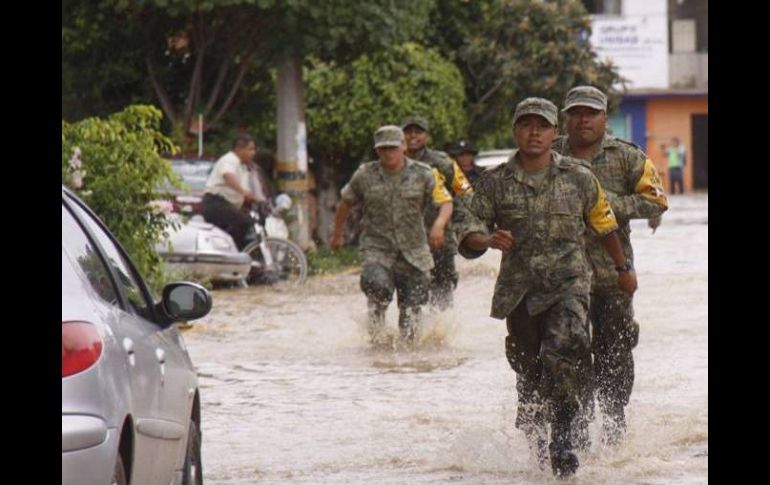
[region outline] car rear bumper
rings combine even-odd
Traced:
[[[192,254],[175,253],[171,254],[161,254],[167,265],[171,270],[175,268],[189,273],[208,276],[215,281],[238,281],[246,278],[250,270],[252,261],[250,256],[244,253],[226,254]]]
[[[102,483],[111,483],[118,448],[119,438],[117,430],[113,428],[108,428],[103,420],[94,416],[74,415],[62,415],[62,485],[78,485]]]

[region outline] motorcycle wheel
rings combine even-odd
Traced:
[[[300,247],[292,241],[280,238],[267,237],[266,242],[273,258],[274,266],[273,270],[266,270],[262,252],[258,242],[254,242],[245,247],[243,251],[251,256],[253,261],[252,268],[246,280],[249,285],[258,284],[266,284],[285,283],[291,286],[300,286],[306,281],[308,270],[308,264],[306,256]]]

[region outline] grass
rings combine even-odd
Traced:
[[[326,247],[307,254],[310,275],[315,275],[332,274],[341,272],[352,267],[360,266],[361,262],[358,249],[356,248],[345,247],[336,252],[332,251]]]

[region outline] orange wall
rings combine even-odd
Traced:
[[[703,97],[662,98],[648,99],[646,109],[647,139],[647,151],[659,170],[664,181],[665,190],[670,193],[667,168],[667,158],[660,148],[661,143],[668,144],[673,136],[677,136],[685,147],[687,152],[684,180],[685,191],[692,191],[693,175],[691,114],[708,114],[708,99]]]

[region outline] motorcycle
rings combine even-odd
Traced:
[[[279,194],[274,201],[261,211],[257,206],[252,206],[249,213],[254,223],[254,231],[256,235],[256,239],[244,247],[242,252],[249,254],[252,259],[251,269],[245,280],[248,285],[257,284],[270,284],[285,282],[294,287],[302,285],[307,280],[308,264],[304,251],[295,243],[289,239],[289,230],[284,220],[280,217],[281,213],[291,208],[292,204],[291,198],[285,194]]]

